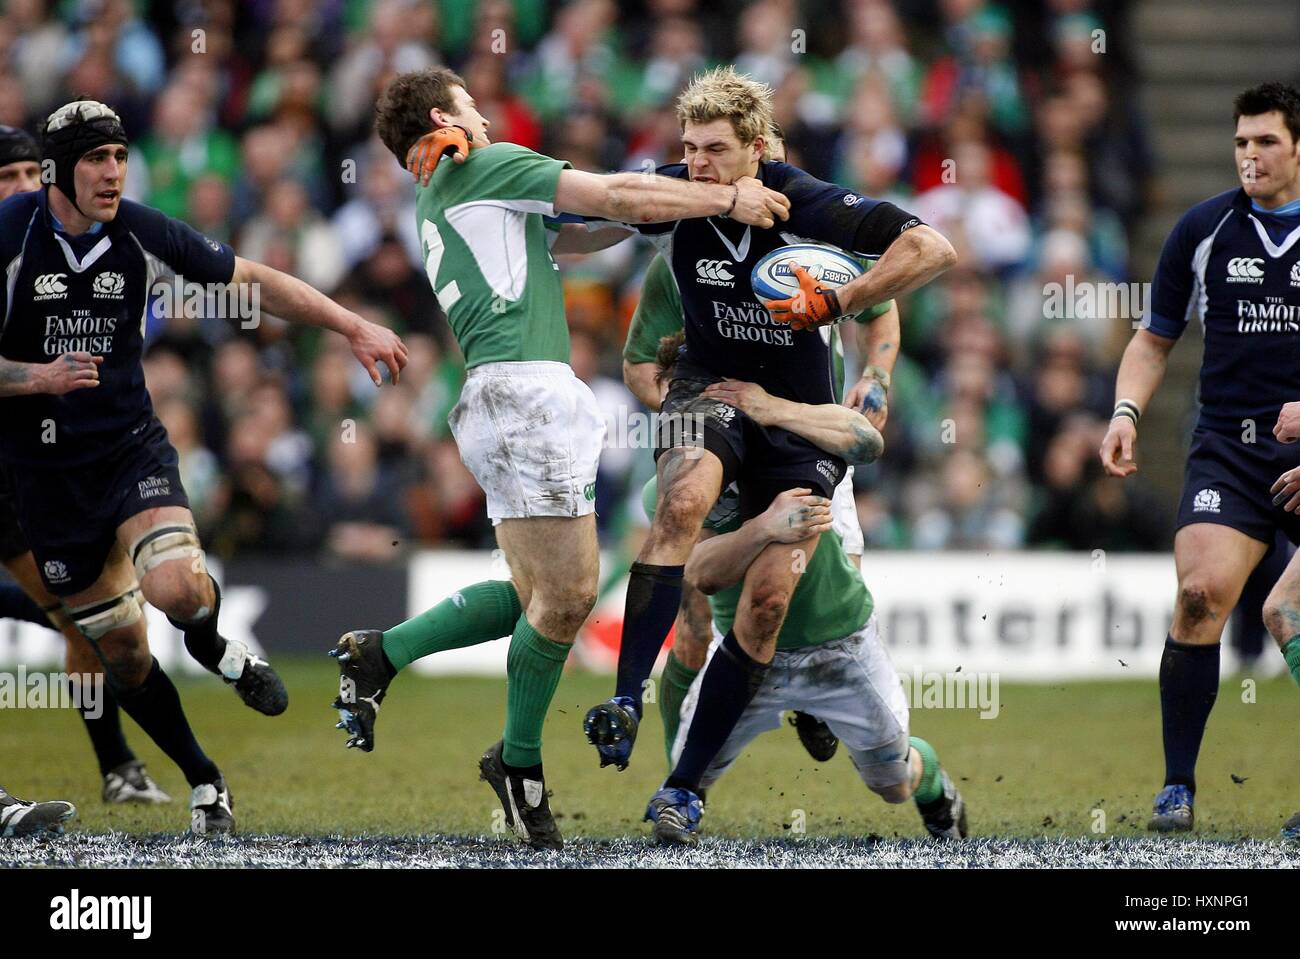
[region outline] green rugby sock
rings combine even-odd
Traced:
[[[685,667],[670,649],[661,678],[660,709],[664,727],[665,747],[670,771],[672,766],[671,758],[673,745],[679,727],[681,706],[691,685],[699,671]]]
[[[508,766],[519,768],[533,767],[541,763],[542,730],[546,714],[559,682],[571,646],[557,643],[542,637],[522,614],[518,619],[511,641],[507,661],[507,711],[504,738],[503,762]]]
[[[523,612],[512,582],[492,580],[472,585],[457,592],[430,609],[384,632],[382,643],[383,650],[395,669],[399,671],[417,659],[433,653],[476,645],[510,635]]]
[[[933,802],[942,795],[942,785],[940,775],[941,768],[936,751],[929,743],[918,737],[910,737],[910,745],[916,749],[922,760],[922,775],[913,797],[916,803],[923,805]]]
[[[1296,635],[1280,648],[1294,680],[1300,686],[1300,635]]]

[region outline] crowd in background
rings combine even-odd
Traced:
[[[253,330],[213,319],[154,316],[149,323],[146,376],[156,409],[181,455],[181,471],[205,545],[219,557],[294,553],[386,562],[415,547],[493,545],[482,493],[461,463],[446,423],[464,376],[459,354],[420,261],[412,181],[372,134],[373,103],[392,74],[442,63],[460,71],[497,139],[512,141],[600,173],[681,159],[674,98],[697,70],[725,61],[770,84],[792,163],[858,192],[891,200],[942,231],[959,250],[959,267],[901,302],[904,347],[891,390],[886,457],[856,474],[858,512],[870,547],[985,549],[1032,547],[1158,549],[1169,545],[1169,515],[1137,481],[1104,480],[1096,453],[1109,415],[1113,374],[1132,319],[1098,307],[1047,309],[1049,284],[1128,283],[1132,229],[1145,208],[1154,161],[1132,98],[1133,70],[1121,43],[1125,4],[1068,0],[999,4],[976,0],[759,0],[752,2],[545,0],[182,0],[157,4],[124,0],[9,0],[0,21],[0,122],[35,130],[51,108],[76,95],[102,100],[118,109],[132,142],[126,194],[234,245],[238,253],[299,276],[358,313],[400,331],[412,355],[400,385],[376,390],[341,338],[264,319]],[[632,240],[590,258],[561,258],[575,372],[592,386],[612,427],[596,490],[602,537],[611,546],[645,523],[638,492],[653,468],[650,450],[618,444],[640,406],[620,382],[620,351],[651,248]],[[846,339],[851,376],[859,363]]]

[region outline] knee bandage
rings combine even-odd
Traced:
[[[194,526],[174,523],[164,523],[152,528],[133,543],[130,550],[137,578],[142,581],[147,573],[162,564],[174,560],[187,560],[196,564],[195,573],[203,568],[203,551]]]
[[[111,631],[134,624],[141,618],[140,591],[134,586],[128,590],[108,600],[79,607],[68,607],[67,613],[83,634],[91,641],[97,641]]]

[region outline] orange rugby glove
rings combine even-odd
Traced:
[[[436,129],[420,138],[410,149],[406,157],[406,167],[421,184],[427,186],[430,178],[442,157],[449,154],[458,163],[464,162],[470,151],[471,135],[467,129],[458,125],[455,125]]]
[[[795,331],[809,329],[833,322],[843,315],[837,292],[832,288],[823,287],[801,266],[792,263],[791,270],[800,284],[800,292],[794,296],[786,299],[763,301],[775,323],[789,323]]]

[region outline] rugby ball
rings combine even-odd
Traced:
[[[752,289],[760,300],[786,299],[800,292],[798,282],[792,270],[792,264],[801,266],[823,285],[832,288],[842,287],[864,273],[864,268],[856,259],[838,248],[818,243],[799,243],[781,247],[763,256],[754,267],[751,276]]]

